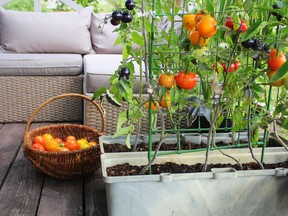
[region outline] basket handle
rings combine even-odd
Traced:
[[[56,100],[67,97],[79,97],[84,99],[92,103],[97,109],[101,116],[101,121],[102,125],[101,132],[104,133],[106,127],[106,123],[105,121],[103,112],[101,108],[98,104],[98,103],[94,101],[89,97],[81,94],[73,93],[64,93],[50,98],[48,99],[36,108],[31,115],[27,122],[26,127],[25,125],[24,135],[26,136],[30,128],[32,122],[37,113],[44,107],[48,104]]]

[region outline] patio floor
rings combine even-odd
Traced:
[[[0,215],[13,215],[30,216],[34,215],[57,216],[61,215],[66,216],[87,215],[104,216],[108,215],[107,211],[105,190],[101,175],[100,169],[92,176],[69,180],[60,180],[52,178],[36,171],[29,161],[25,158],[21,147],[25,125],[24,123],[15,123],[11,124],[0,124]],[[32,127],[36,127],[40,124],[33,124]]]

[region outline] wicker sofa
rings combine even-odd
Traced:
[[[11,122],[26,122],[33,110],[50,97],[64,93],[80,93],[91,97],[96,89],[102,86],[109,86],[109,78],[118,69],[122,59],[122,45],[113,46],[118,34],[113,32],[116,27],[108,23],[103,27],[103,19],[107,13],[94,14],[92,7],[86,7],[77,12],[50,12],[43,13],[11,11],[0,8],[0,89],[1,93],[0,108],[2,112],[0,116],[0,123]],[[40,122],[45,121],[70,122],[76,121],[97,128],[101,122],[101,118],[93,105],[78,98],[65,98],[50,104],[38,113],[34,120]],[[105,102],[104,106],[106,111],[107,134],[112,134],[116,129],[116,121],[119,111],[125,109],[125,105],[120,109]],[[148,124],[144,120],[142,129],[147,130]],[[168,23],[162,22],[163,28],[167,27]]]
[[[78,12],[56,12],[46,13],[24,12],[5,10],[0,7],[0,89],[1,93],[0,108],[2,112],[0,116],[0,122],[4,123],[9,122],[26,122],[33,110],[50,97],[64,93],[79,93],[89,95],[97,88],[97,84],[103,85],[104,84],[108,85],[109,76],[113,73],[120,63],[122,50],[120,46],[114,47],[114,42],[117,36],[113,31],[114,30],[112,25],[105,27],[105,31],[99,28],[99,24],[104,21],[105,13],[97,14],[93,14],[93,7],[87,7]],[[84,111],[84,102],[77,98],[65,98],[50,104],[46,107],[36,116],[35,121],[83,121]],[[96,110],[86,111],[85,121],[89,122],[88,116]],[[89,124],[94,125],[98,123],[93,119]],[[84,70],[89,70],[93,72],[92,76]],[[95,66],[97,70],[92,69]]]

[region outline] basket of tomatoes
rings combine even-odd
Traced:
[[[102,109],[97,103],[90,98],[80,94],[71,93],[67,94],[62,94],[48,99],[37,108],[35,110],[27,122],[24,133],[23,146],[24,157],[27,158],[37,170],[50,176],[60,179],[68,179],[90,174],[96,171],[100,166],[100,158],[99,137],[104,134],[105,128],[105,121]],[[40,127],[33,129],[29,129],[34,118],[41,109],[47,105],[47,104],[65,97],[79,97],[91,102],[100,113],[102,125],[100,131],[91,127],[80,124],[54,124]]]

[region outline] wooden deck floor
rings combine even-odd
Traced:
[[[58,180],[45,175],[36,171],[29,161],[25,158],[21,147],[25,124],[18,123],[12,124],[0,124],[0,216],[31,216],[35,215],[52,216],[71,216],[86,215],[107,216],[106,196],[103,182],[101,178],[100,169],[92,176],[69,180]],[[33,127],[38,126],[33,124]]]

